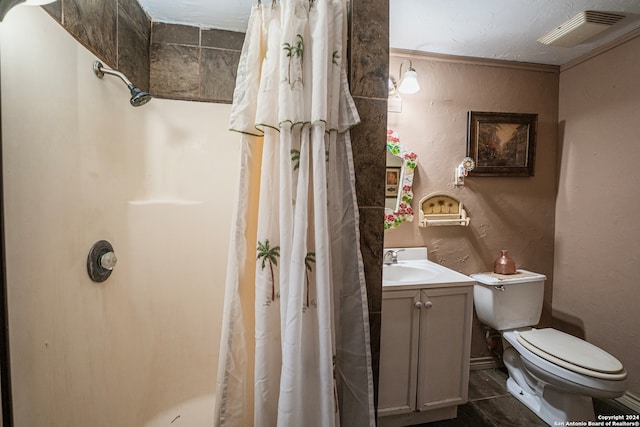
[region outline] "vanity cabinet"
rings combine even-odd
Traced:
[[[440,284],[436,286],[396,289],[392,287],[383,287],[378,414],[378,426],[399,426],[455,418],[457,414],[457,406],[467,402],[470,355],[471,329],[473,308],[473,287],[471,282],[456,284]]]

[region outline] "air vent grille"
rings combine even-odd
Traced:
[[[607,12],[586,11],[586,21],[598,24],[609,25],[609,26],[613,25],[622,20],[626,16]]]
[[[573,47],[589,39],[599,33],[609,28],[613,25],[625,18],[625,15],[595,11],[584,11],[575,16],[567,21],[544,36],[538,39],[538,42],[549,45],[564,47]]]

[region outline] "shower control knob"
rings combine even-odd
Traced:
[[[114,252],[107,252],[101,256],[99,262],[100,266],[108,270],[113,270],[117,262],[117,258]]]
[[[414,307],[417,309],[421,309],[423,307],[423,303],[419,301],[418,301],[414,303]]]
[[[109,278],[117,262],[117,258],[113,247],[107,240],[99,240],[91,248],[87,257],[87,272],[92,281],[97,282],[103,282]]]

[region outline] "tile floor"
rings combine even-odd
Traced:
[[[456,419],[419,425],[422,427],[542,427],[547,425],[514,397],[510,395],[506,388],[507,373],[505,369],[486,369],[482,370],[472,370],[470,374],[469,391],[469,403],[458,407],[458,415]],[[596,414],[611,415],[635,413],[614,400],[594,400],[594,407]]]

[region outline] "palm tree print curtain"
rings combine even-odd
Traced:
[[[242,134],[241,179],[230,248],[216,403],[216,426],[375,426],[366,290],[359,244],[358,217],[349,129],[360,121],[347,85],[345,68],[346,0],[284,0],[277,4],[266,3],[253,8],[240,60],[231,118],[231,129]]]

